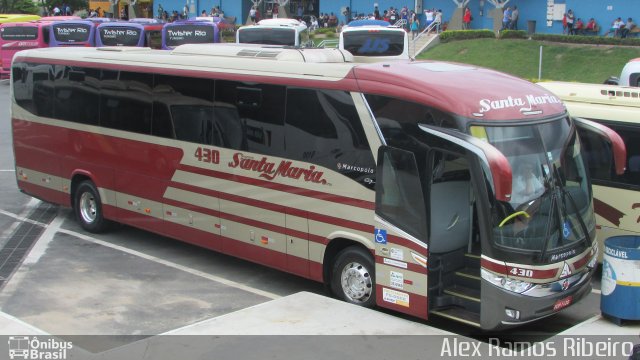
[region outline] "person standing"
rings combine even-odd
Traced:
[[[509,29],[509,28],[511,21],[511,9],[510,7],[506,7],[504,10],[503,14],[502,25],[501,31]]]
[[[256,22],[256,5],[252,6],[249,12],[250,19],[253,24],[257,23]]]
[[[471,11],[470,11],[469,7],[466,7],[464,11],[463,18],[463,30],[469,30],[470,28],[470,23],[472,19]]]
[[[415,39],[418,34],[418,33],[420,26],[419,21],[417,16],[413,16],[412,19],[410,27],[412,35],[412,39]]]
[[[516,5],[514,8],[511,14],[511,18],[510,29],[514,30],[518,30],[517,23],[519,16],[519,11]]]
[[[567,33],[570,35],[574,35],[574,30],[573,30],[575,19],[575,17],[573,11],[570,9],[567,13],[566,17],[567,29]]]
[[[347,6],[343,14],[345,18],[345,24],[348,24],[351,20],[351,12],[350,7]]]

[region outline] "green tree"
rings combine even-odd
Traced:
[[[31,0],[0,0],[0,13],[6,13],[29,14],[40,14],[37,5]]]

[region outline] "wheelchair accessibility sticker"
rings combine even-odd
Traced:
[[[376,227],[375,232],[375,242],[379,244],[387,244],[387,231],[382,229],[377,229]]]

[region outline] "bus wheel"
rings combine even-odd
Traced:
[[[375,304],[375,278],[374,273],[375,269],[372,257],[364,248],[353,246],[340,251],[333,265],[332,273],[331,286],[333,293],[339,298],[348,302],[366,307],[373,307]]]
[[[83,181],[78,186],[75,193],[75,202],[74,207],[76,218],[82,227],[86,230],[93,233],[99,233],[108,229],[110,222],[104,218],[102,208],[102,203],[96,186],[90,181]]]

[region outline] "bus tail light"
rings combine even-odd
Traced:
[[[509,291],[517,293],[522,293],[532,288],[534,284],[510,278],[504,276],[500,276],[489,272],[481,268],[481,274],[482,278],[497,286]]]

